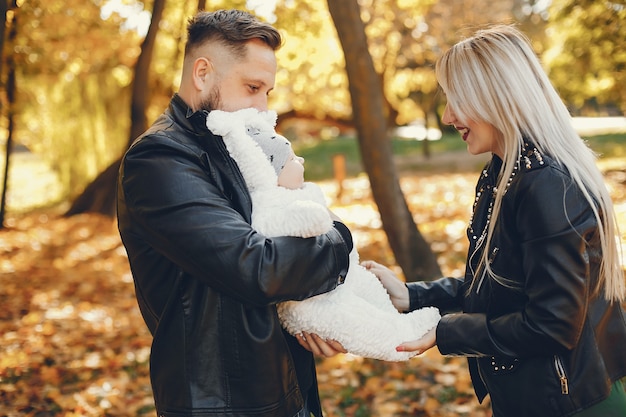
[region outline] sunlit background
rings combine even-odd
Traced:
[[[21,0],[7,15],[7,31],[3,52],[0,145],[5,145],[9,133],[8,108],[13,114],[13,143],[7,182],[5,229],[0,234],[0,416],[131,416],[155,414],[148,374],[149,335],[137,308],[128,263],[113,219],[91,213],[66,218],[59,216],[98,174],[120,156],[129,141],[131,86],[142,43],[151,23],[153,1],[117,0]],[[477,176],[485,158],[469,156],[457,135],[441,126],[439,118],[444,103],[433,75],[433,64],[440,53],[475,28],[491,22],[515,22],[530,37],[548,73],[573,114],[572,124],[603,154],[598,163],[607,179],[626,246],[626,71],[626,8],[622,1],[590,0],[463,0],[358,0],[374,65],[382,81],[389,119],[389,134],[399,147],[394,156],[406,201],[417,225],[437,256],[444,275],[462,275],[467,247],[465,235]],[[245,7],[277,26],[286,39],[278,55],[277,89],[271,96],[272,107],[280,113],[279,128],[308,159],[307,170],[321,186],[333,211],[348,223],[362,258],[378,260],[401,272],[388,245],[367,176],[363,173],[351,120],[351,106],[342,48],[325,0],[207,0],[206,9]],[[406,363],[387,363],[342,355],[317,362],[324,412],[328,417],[489,416],[488,406],[477,405],[463,360],[431,353]],[[166,2],[150,70],[148,121],[152,121],[167,104],[179,81],[185,24],[198,2]],[[339,181],[331,163],[335,151],[320,155],[323,145],[345,154],[348,176]],[[5,94],[9,70],[15,74],[15,99],[10,103]]]

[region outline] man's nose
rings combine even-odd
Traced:
[[[267,96],[261,96],[258,98],[256,98],[253,104],[253,107],[259,111],[263,112],[268,110],[268,101]]]

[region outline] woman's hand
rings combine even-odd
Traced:
[[[332,340],[324,340],[316,334],[303,332],[295,336],[297,339],[301,346],[317,355],[322,355],[326,357],[331,357],[341,353],[347,353],[347,351],[339,342]]]
[[[436,345],[436,326],[426,333],[422,338],[415,341],[404,342],[400,345],[396,347],[396,351],[401,352],[415,352],[416,355],[419,355],[423,353]]]
[[[385,288],[394,306],[398,311],[403,312],[408,311],[410,306],[408,289],[403,281],[402,281],[388,268],[376,262],[370,260],[368,261],[364,261],[360,264],[374,274],[379,280]]]

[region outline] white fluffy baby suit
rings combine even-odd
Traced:
[[[356,248],[350,253],[350,267],[344,283],[332,291],[300,301],[289,301],[278,304],[278,314],[284,328],[293,335],[304,331],[340,342],[349,353],[364,357],[390,361],[404,361],[415,355],[410,352],[397,352],[394,348],[403,342],[417,340],[436,325],[440,318],[439,311],[435,307],[422,308],[406,314],[398,312],[393,305],[385,289],[377,278],[360,264]],[[251,194],[252,206],[252,228],[268,237],[285,236],[310,237],[325,233],[333,226],[323,193],[317,185],[308,182],[300,189],[293,190],[277,186],[277,175],[261,149],[247,133],[247,126],[266,131],[275,131],[276,113],[271,111],[261,112],[254,109],[245,109],[234,112],[211,111],[207,118],[207,126],[214,134],[222,136],[230,155],[237,163]]]

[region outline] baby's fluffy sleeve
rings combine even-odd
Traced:
[[[318,186],[312,183],[305,183],[303,188],[295,190],[278,187],[265,188],[253,193],[252,198],[253,203],[252,220],[252,226],[261,233],[269,237],[280,236],[311,237],[327,233],[333,226],[332,219],[326,205],[322,191]]]

